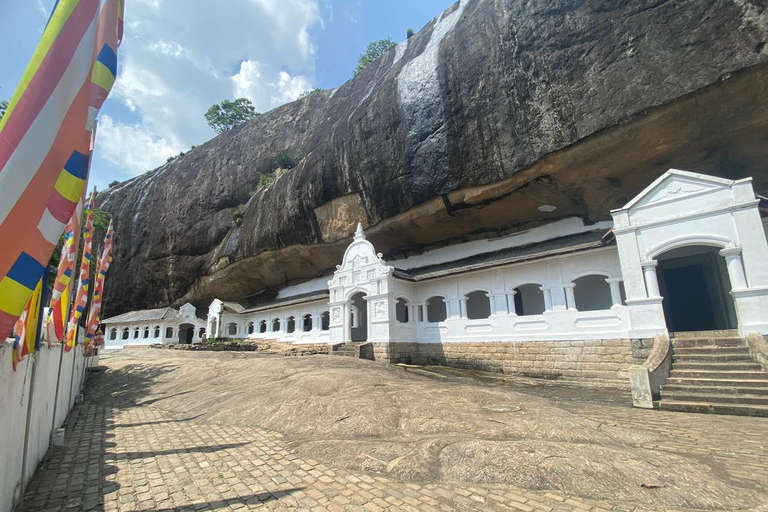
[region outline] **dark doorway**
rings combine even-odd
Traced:
[[[351,322],[351,341],[366,341],[368,337],[367,318],[367,302],[365,299],[366,295],[361,292],[352,296],[351,301],[351,313],[349,321]]]
[[[729,294],[731,287],[724,260],[718,253],[718,249],[698,246],[678,249],[666,253],[659,258],[658,273],[660,290],[664,298],[663,307],[668,329],[673,332],[680,331],[704,331],[736,328],[737,322],[733,301]]]
[[[181,324],[179,327],[179,343],[184,344],[191,344],[193,340],[195,326],[191,324]]]

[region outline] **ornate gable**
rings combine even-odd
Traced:
[[[730,190],[735,181],[674,169],[670,169],[639,194],[623,208],[624,210],[639,209],[675,202],[707,194]]]
[[[381,281],[391,275],[394,269],[386,265],[381,254],[377,254],[374,247],[366,238],[361,224],[358,224],[354,239],[345,252],[342,264],[338,266],[333,278],[329,282],[329,288],[331,292],[331,302],[345,299],[348,292],[354,289],[360,289],[372,295],[384,293],[387,288],[385,283],[382,288]]]

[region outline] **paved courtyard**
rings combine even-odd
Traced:
[[[66,444],[40,467],[26,495],[27,510],[187,511],[264,509],[322,511],[439,510],[768,510],[768,419],[699,415],[631,409],[625,391],[526,379],[501,379],[447,369],[401,368],[345,358],[325,356],[289,357],[249,354],[132,350],[105,355],[101,362],[107,370],[90,378],[85,402],[75,409],[67,421]]]

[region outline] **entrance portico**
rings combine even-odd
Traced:
[[[367,239],[359,223],[354,239],[345,252],[342,264],[338,266],[334,276],[328,283],[330,294],[330,344],[336,344],[351,341],[389,341],[391,321],[395,311],[392,286],[394,268],[387,266],[381,255],[376,253],[372,244]]]
[[[768,323],[765,315],[768,305],[768,246],[750,179],[732,181],[673,169],[663,175],[623,208],[612,212],[613,219],[632,328],[629,334],[635,338],[648,338],[668,332],[668,325],[678,330],[690,330],[697,326],[709,327],[692,316],[711,314],[717,325],[713,328],[727,328],[735,319],[741,335],[751,332],[768,333]],[[693,299],[694,288],[708,297],[700,302],[707,307],[692,309],[682,302]],[[704,255],[710,254],[707,274]],[[731,307],[730,299],[719,297],[723,293],[729,294],[733,302]],[[720,269],[725,269],[725,276],[720,275]],[[688,290],[680,290],[687,282]]]

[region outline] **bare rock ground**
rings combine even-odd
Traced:
[[[759,509],[768,494],[768,419],[722,417],[630,409],[629,395],[625,391],[525,379],[507,381],[449,369],[407,368],[332,356],[284,357],[247,353],[210,353],[146,350],[129,350],[101,356],[107,371],[91,377],[88,400],[115,408],[148,407],[193,418],[192,422],[265,429],[281,433],[300,456],[319,460],[330,466],[381,475],[403,481],[512,486],[535,491],[554,491],[581,498],[639,505],[649,508],[730,509]]]

